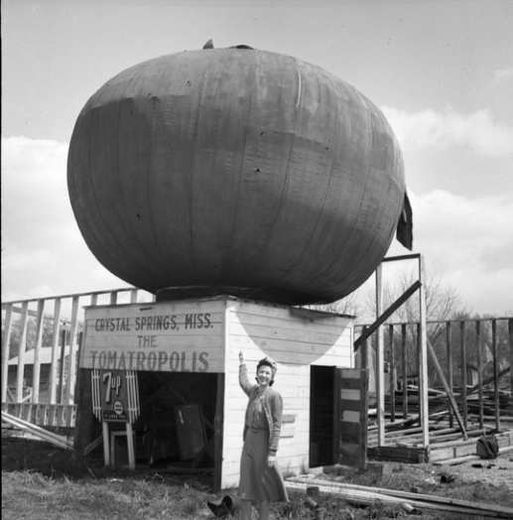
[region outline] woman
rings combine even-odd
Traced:
[[[256,505],[261,520],[267,520],[269,516],[270,503],[278,501],[288,501],[287,495],[284,484],[276,464],[276,456],[281,428],[282,410],[282,399],[280,394],[272,388],[277,367],[275,362],[267,357],[259,361],[257,368],[257,385],[249,383],[247,370],[242,352],[238,355],[240,361],[239,378],[240,386],[249,398],[245,416],[244,435],[244,444],[241,459],[239,494],[241,500],[242,520],[250,520],[252,504]]]

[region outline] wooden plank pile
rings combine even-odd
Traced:
[[[389,506],[398,506],[408,513],[419,512],[433,512],[437,511],[462,515],[466,518],[474,517],[483,518],[513,518],[513,508],[492,504],[488,504],[444,497],[410,492],[335,482],[327,480],[312,478],[308,476],[293,477],[286,480],[286,487],[292,490],[305,491],[313,486],[317,487],[319,492],[335,495],[344,499],[349,503],[359,506],[371,506],[379,503]]]
[[[2,422],[14,427],[22,431],[54,445],[60,448],[69,450],[73,450],[73,443],[64,436],[53,433],[32,423],[19,418],[2,411],[1,416]]]

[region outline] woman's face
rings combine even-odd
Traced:
[[[260,386],[268,386],[272,379],[272,371],[270,367],[266,365],[262,365],[258,370],[257,373],[257,379]]]

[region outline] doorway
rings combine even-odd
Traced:
[[[337,450],[337,435],[338,415],[336,383],[336,366],[319,366],[311,365],[310,370],[310,434],[309,467],[315,467],[334,464],[338,461]]]

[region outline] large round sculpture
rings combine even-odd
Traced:
[[[318,67],[288,56],[251,49],[231,48],[181,52],[147,61],[125,70],[106,83],[89,100],[78,117],[71,140],[68,161],[68,187],[74,214],[87,245],[105,267],[127,282],[155,293],[166,288],[187,288],[198,293],[227,292],[289,303],[329,302],[345,296],[365,281],[385,255],[395,232],[405,196],[402,157],[395,138],[381,111],[356,89]]]

